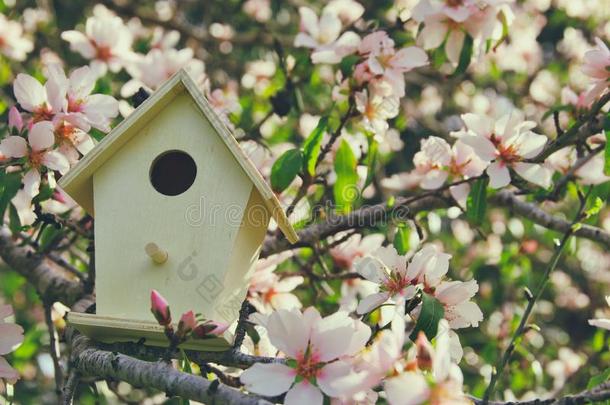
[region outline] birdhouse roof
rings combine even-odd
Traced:
[[[182,69],[161,86],[132,113],[108,134],[103,139],[95,148],[86,155],[64,176],[60,179],[59,184],[64,190],[90,214],[94,216],[93,181],[93,174],[119,149],[139,133],[142,128],[179,94],[186,93],[193,99],[194,103],[209,122],[216,133],[222,140],[262,197],[268,210],[282,232],[291,243],[295,243],[299,238],[289,222],[276,196],[252,162],[244,152],[230,131],[213,110],[195,82],[186,71]]]

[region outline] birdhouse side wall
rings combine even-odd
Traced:
[[[257,262],[270,220],[270,213],[261,194],[253,187],[243,218],[241,226],[234,245],[228,269],[221,284],[216,287],[220,289],[226,289],[228,293],[223,296],[214,309],[213,319],[225,322],[230,324],[238,318],[240,307],[246,296],[249,284]]]
[[[227,288],[213,297],[207,292],[214,280],[225,280],[230,267],[242,221],[253,187],[252,183],[223,142],[187,94],[178,96],[159,113],[146,118],[149,122],[139,133],[117,151],[93,176],[95,212],[96,279],[97,313],[101,315],[138,320],[154,320],[150,311],[150,291],[155,288],[169,300],[174,318],[190,308],[208,318],[214,317],[214,309],[230,293]],[[195,161],[197,168],[195,180],[191,187],[180,195],[170,196],[159,193],[151,184],[150,175],[151,165],[159,155],[172,150],[186,151]],[[155,264],[145,253],[144,246],[152,241],[168,253],[168,260],[162,264]]]

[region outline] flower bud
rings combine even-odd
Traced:
[[[417,365],[420,370],[431,370],[433,361],[434,350],[431,344],[424,333],[425,332],[420,331],[416,340],[417,355],[416,356],[417,361]]]
[[[170,309],[168,303],[154,288],[151,292],[151,311],[160,325],[167,326],[171,324],[171,318]]]
[[[182,338],[186,336],[189,333],[195,328],[197,323],[195,315],[191,309],[182,315],[179,322],[177,331],[177,335]]]
[[[10,108],[8,118],[8,125],[9,129],[16,129],[20,133],[23,128],[23,120],[21,115],[15,106],[14,106]]]
[[[201,339],[206,338],[213,336],[218,336],[224,333],[228,329],[229,325],[224,323],[212,321],[206,321],[206,322],[197,326],[193,331],[194,336]]]

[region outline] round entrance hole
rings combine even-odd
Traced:
[[[151,165],[149,178],[152,185],[159,193],[169,196],[174,196],[182,194],[190,188],[196,179],[197,169],[195,162],[192,157],[185,152],[177,150],[165,152],[158,156]]]

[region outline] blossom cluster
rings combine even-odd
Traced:
[[[43,86],[36,78],[23,73],[18,75],[13,85],[14,94],[23,112],[12,106],[9,116],[9,131],[13,134],[3,139],[0,144],[0,154],[15,163],[12,171],[20,169],[23,173],[23,188],[16,197],[25,211],[29,210],[29,201],[38,194],[44,173],[51,189],[55,187],[55,172],[63,174],[94,146],[94,141],[89,133],[93,128],[103,132],[109,131],[111,120],[118,115],[118,103],[112,96],[101,94],[92,94],[97,78],[88,66],[74,70],[67,78],[62,68],[57,65],[50,65],[46,72],[47,81]]]
[[[133,18],[127,22],[102,5],[96,5],[93,10],[93,15],[87,19],[84,32],[77,30],[70,30],[62,33],[62,38],[70,44],[70,49],[89,61],[91,69],[99,77],[105,76],[108,71],[117,73],[123,69],[132,77],[121,88],[121,96],[127,98],[133,95],[141,88],[151,91],[155,90],[164,82],[181,69],[186,69],[203,89],[217,112],[224,116],[238,108],[235,102],[235,95],[232,91],[212,90],[205,72],[205,64],[195,56],[193,49],[188,47],[177,49],[180,38],[179,32],[174,30],[167,31],[158,26],[152,29],[144,27],[138,18]],[[133,109],[127,101],[120,104],[122,115],[128,115]],[[147,53],[136,52],[136,45],[146,43]]]

